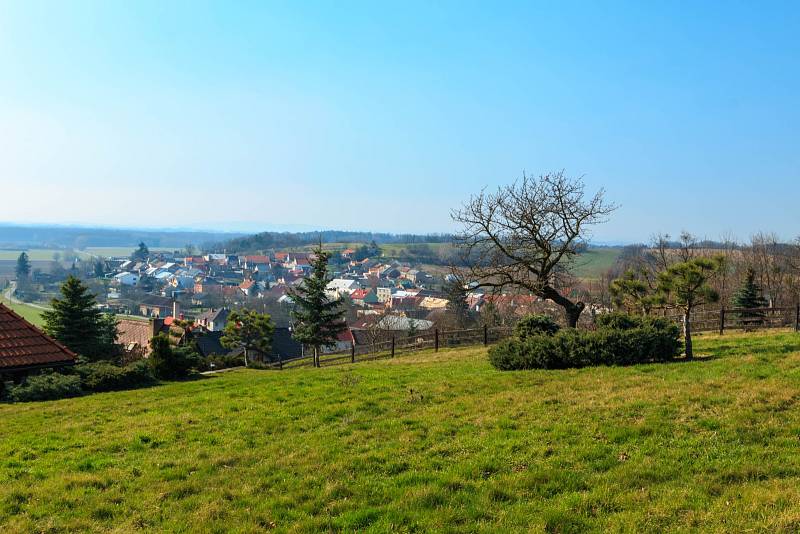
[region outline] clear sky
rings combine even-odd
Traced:
[[[481,187],[511,182],[524,171],[536,174],[557,168],[584,177],[589,188],[605,187],[609,199],[622,205],[610,222],[594,232],[597,240],[642,240],[659,231],[678,233],[682,228],[712,239],[727,231],[741,238],[763,229],[791,239],[800,233],[800,3],[732,2],[347,2],[45,2],[0,0],[0,221],[250,230],[295,227],[417,232],[453,230],[448,212]]]

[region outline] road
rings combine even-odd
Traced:
[[[7,288],[3,294],[3,298],[8,301],[14,304],[24,305],[30,307],[45,311],[51,310],[48,307],[33,303],[24,302],[18,299],[14,296],[14,292],[16,288],[16,282],[11,282],[10,286]]]

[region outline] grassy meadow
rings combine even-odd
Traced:
[[[363,364],[279,372],[243,370],[135,391],[111,393],[45,403],[0,405],[0,532],[145,530],[198,532],[441,531],[528,532],[708,530],[717,531],[797,531],[800,527],[800,336],[790,333],[698,337],[697,352],[705,356],[691,362],[561,371],[498,372],[488,365],[483,347],[419,354]]]
[[[0,294],[0,302],[33,324],[41,327],[44,324],[41,316],[43,310],[24,303],[23,304],[13,303]]]

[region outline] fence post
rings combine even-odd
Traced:
[[[800,303],[798,303],[795,308],[795,323],[794,327],[795,331],[796,332],[800,331]]]
[[[391,341],[391,357],[394,358],[395,356],[395,337],[393,334]]]
[[[278,357],[279,369],[281,370],[283,369],[282,356],[279,352]]]
[[[724,334],[725,318],[725,307],[723,306],[720,310],[719,334],[722,335]]]
[[[435,347],[435,352],[438,352],[439,348],[439,332],[438,328],[436,328],[434,333],[435,337],[434,341]]]
[[[484,325],[483,330],[483,342],[484,346],[487,346],[488,344],[488,326],[486,325]]]
[[[355,343],[353,342],[351,342],[351,363],[355,363]]]

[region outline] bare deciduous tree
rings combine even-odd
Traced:
[[[575,281],[570,274],[578,255],[587,246],[589,226],[604,222],[616,206],[606,203],[603,189],[587,198],[583,180],[566,177],[563,171],[534,178],[526,176],[511,185],[499,187],[495,193],[480,192],[452,214],[453,219],[463,225],[463,230],[456,237],[456,244],[461,253],[462,265],[456,267],[463,279],[477,282],[482,287],[501,288],[512,286],[523,288],[540,297],[554,302],[564,309],[567,325],[574,327],[586,305],[583,301],[571,299],[563,290]]]

